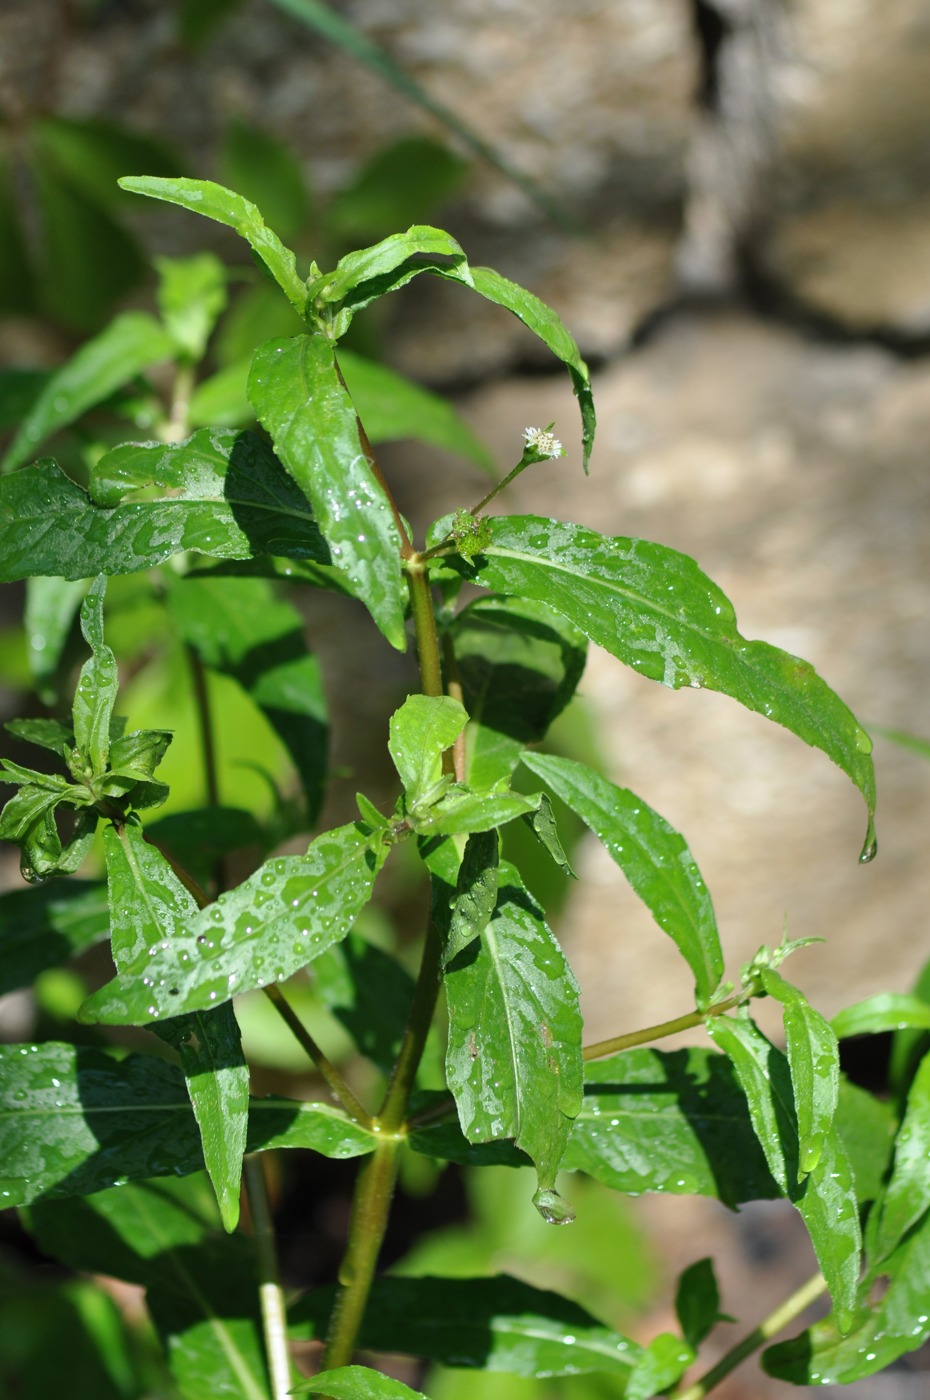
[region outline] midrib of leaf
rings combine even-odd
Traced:
[[[507,1041],[514,1086],[516,1091],[514,1096],[515,1102],[517,1131],[514,1135],[514,1140],[518,1141],[523,1121],[523,1115],[519,1090],[520,1082],[519,1067],[513,1030],[513,1020],[510,1010],[510,1001],[502,974],[500,952],[497,936],[493,929],[493,920],[490,920],[485,931],[486,942],[502,994],[505,1010]]]
[[[153,1219],[140,1192],[139,1213],[145,1216],[149,1231],[162,1245],[162,1253],[169,1257],[171,1265],[188,1294],[195,1300],[216,1336],[223,1352],[249,1400],[268,1400],[267,1391],[257,1387],[251,1372],[242,1357],[226,1326],[214,1311],[194,1280],[178,1257],[175,1247],[166,1241],[158,1226],[157,1218]]]

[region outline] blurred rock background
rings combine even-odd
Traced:
[[[594,365],[599,428],[590,481],[582,479],[572,396],[517,321],[437,280],[398,297],[377,334],[386,359],[421,381],[450,391],[504,468],[517,458],[522,427],[555,420],[569,456],[521,478],[506,504],[663,542],[693,555],[734,601],[744,635],[764,638],[810,659],[864,723],[930,736],[930,478],[930,7],[913,0],[639,0],[354,0],[333,6],[555,204],[557,216],[371,70],[270,0],[169,5],[155,0],[9,0],[0,11],[0,102],[4,156],[0,240],[8,255],[0,354],[14,366],[61,360],[94,319],[29,302],[9,231],[10,201],[21,208],[28,250],[67,245],[67,199],[52,199],[23,172],[27,155],[42,146],[41,115],[111,121],[174,147],[186,173],[221,179],[230,123],[246,123],[279,137],[293,151],[320,213],[388,141],[417,134],[438,138],[469,163],[467,177],[432,218],[457,235],[470,255],[529,286],[556,307]],[[595,652],[582,686],[607,769],[686,834],[713,893],[732,971],[762,943],[817,934],[829,942],[798,955],[791,972],[826,1015],[880,987],[906,990],[929,953],[930,864],[926,856],[930,763],[877,737],[880,858],[857,867],[865,820],[857,794],[823,756],[715,694],[661,690]],[[582,984],[591,1040],[675,1014],[690,998],[682,966],[597,845],[585,846],[561,931]],[[413,448],[387,454],[405,506],[420,525],[479,486],[458,467]],[[384,694],[369,685],[384,664],[375,642],[350,660],[353,700],[337,713],[336,760],[355,764],[354,721],[390,709],[404,674],[389,668]],[[711,1248],[718,1213],[704,1202],[647,1202],[676,1266]],[[136,207],[125,218],[151,252],[234,245],[209,224]],[[810,1265],[786,1250],[793,1231],[779,1222],[761,1253],[773,1303]],[[732,1228],[723,1304],[736,1310],[760,1227]],[[902,1370],[845,1389],[851,1400],[918,1396],[921,1375]],[[344,622],[324,605],[310,629],[324,655],[337,651]],[[787,1387],[755,1379],[720,1396],[787,1395]]]

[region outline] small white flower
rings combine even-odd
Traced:
[[[550,429],[555,425],[550,424],[547,430],[531,427],[525,428],[523,434],[525,445],[525,450],[533,450],[541,456],[549,458],[558,458],[565,454],[562,444],[554,435]]]

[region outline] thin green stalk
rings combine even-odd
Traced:
[[[422,693],[428,696],[442,696],[443,684],[439,645],[432,594],[430,590],[428,570],[419,556],[415,556],[406,562],[406,574],[417,643]]]
[[[672,1400],[701,1400],[724,1379],[745,1359],[760,1347],[771,1340],[785,1327],[806,1310],[808,1306],[826,1291],[826,1281],[818,1272],[777,1308],[697,1381],[685,1388],[673,1391]]]
[[[351,1118],[365,1128],[371,1127],[372,1119],[341,1075],[304,1026],[276,984],[271,984],[263,988],[265,994],[314,1064],[335,1097]]]
[[[583,1058],[586,1062],[657,1040],[700,1025],[710,1016],[719,1015],[739,1005],[746,999],[744,992],[702,1012],[698,1011],[661,1023],[622,1035],[591,1044],[583,1049]]]
[[[272,1218],[263,1161],[259,1154],[248,1154],[243,1160],[243,1173],[253,1225],[264,1339],[270,1375],[273,1400],[285,1400],[292,1386],[284,1296],[279,1280]]]
[[[400,1137],[387,1137],[362,1164],[357,1178],[347,1247],[339,1272],[340,1287],[332,1313],[323,1363],[324,1371],[349,1364],[355,1349],[387,1223],[396,1177]]]

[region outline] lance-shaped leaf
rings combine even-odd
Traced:
[[[265,224],[260,212],[250,201],[214,182],[182,178],[169,179],[143,176],[132,176],[119,179],[119,187],[132,192],[178,205],[232,228],[247,241],[298,312],[303,314],[306,303],[306,288],[297,273],[295,256]]]
[[[99,1051],[52,1042],[41,1045],[0,1045],[0,1208],[27,1204],[38,1199],[93,1193],[121,1181],[200,1171],[204,1166],[201,1140],[182,1071],[154,1056],[134,1054],[120,1059]],[[332,1105],[270,1097],[251,1100],[247,1151],[276,1147],[306,1147],[338,1160],[372,1152],[377,1140]]]
[[[117,1024],[142,1024],[169,1016],[209,1009],[236,995],[290,977],[326,948],[344,937],[371,895],[373,881],[389,849],[371,838],[360,823],[339,827],[316,838],[303,856],[278,857],[263,864],[249,879],[205,909],[163,947],[159,943],[152,954],[143,954],[86,1002],[81,1011],[82,1019]]]
[[[468,578],[495,591],[541,600],[564,614],[590,638],[643,675],[674,688],[688,686],[718,690],[794,732],[807,743],[824,751],[856,784],[868,804],[869,824],[862,860],[874,855],[873,815],[875,791],[870,739],[844,704],[807,663],[764,642],[747,642],[739,633],[732,604],[689,557],[657,544],[622,537],[608,538],[576,525],[531,516],[491,518],[486,522],[490,540],[471,564],[457,560],[456,567]]]
[[[157,565],[177,552],[189,550],[223,559],[250,559],[253,555],[280,554],[330,564],[330,555],[315,523],[312,508],[262,439],[251,433],[201,430],[185,444],[129,446],[108,454],[99,466],[105,470],[116,461],[121,465],[112,474],[132,482],[115,488],[117,494],[156,481],[171,491],[164,499],[125,502],[112,508],[100,508],[49,459],[0,481],[0,582],[53,573],[71,580],[105,574],[131,573]]]
[[[925,1055],[909,1089],[905,1114],[896,1139],[893,1170],[881,1200],[878,1228],[870,1236],[870,1253],[874,1261],[884,1259],[930,1206],[930,1175],[926,1169],[930,1157],[930,1055]]]
[[[719,1290],[712,1258],[704,1258],[687,1267],[680,1275],[676,1289],[675,1312],[684,1337],[692,1348],[698,1348],[719,1320],[731,1320],[721,1318]]]
[[[93,774],[103,774],[108,766],[111,721],[119,682],[114,654],[104,640],[103,610],[106,578],[101,574],[94,580],[83,601],[80,614],[82,633],[93,654],[82,666],[72,708],[72,720],[76,748],[90,763]]]
[[[56,720],[45,718],[8,721],[4,726],[7,731],[20,739],[51,751],[66,760],[74,746],[74,734],[72,728]],[[13,765],[13,772],[19,765]]]
[[[502,1372],[529,1377],[545,1377],[603,1371],[623,1378],[641,1357],[643,1348],[601,1323],[574,1302],[505,1275],[483,1278],[380,1278],[374,1282],[358,1338],[360,1348],[397,1351],[452,1366]],[[296,1339],[320,1336],[325,1332],[333,1297],[331,1288],[312,1292],[297,1302],[289,1313],[289,1333]]]
[[[414,806],[439,783],[442,772],[442,754],[451,747],[466,724],[468,716],[460,703],[448,696],[427,696],[418,694],[410,696],[390,719],[388,748],[405,790],[408,807]]]
[[[82,346],[70,360],[50,377],[23,420],[2,464],[2,470],[11,471],[27,461],[50,435],[73,422],[89,409],[100,403],[150,365],[171,355],[175,349],[172,339],[153,317],[141,312],[127,312],[116,317],[105,330]]]
[[[364,1366],[348,1366],[329,1370],[297,1385],[289,1393],[312,1393],[331,1397],[335,1400],[429,1400],[422,1392],[415,1391],[400,1381]]]
[[[830,1023],[838,1039],[867,1034],[876,1034],[912,1028],[930,1029],[930,1004],[919,996],[913,994],[882,992],[844,1009],[833,1017]]]
[[[578,346],[554,310],[534,294],[490,268],[471,266],[466,277],[464,269],[446,269],[442,275],[462,281],[488,300],[508,310],[525,324],[567,368],[579,406],[582,423],[583,464],[586,475],[596,427],[596,418],[588,368],[581,356]]]
[[[839,1084],[839,1055],[836,1035],[821,1014],[811,1007],[804,994],[771,968],[763,968],[760,973],[763,989],[783,1005],[783,1017],[799,1138],[799,1175],[804,1176],[817,1165],[825,1139],[830,1131],[837,1108]]]
[[[529,816],[537,811],[541,802],[542,794],[526,795],[506,790],[476,793],[463,784],[451,784],[434,802],[423,801],[408,811],[408,815],[418,833],[431,836],[464,834],[474,832],[485,832],[499,827],[519,817]]]
[[[239,1030],[230,1002],[219,1007],[168,1020],[155,1027],[156,1033],[179,1052],[194,1114],[200,1130],[205,1164],[215,1190],[225,1228],[232,1231],[238,1222],[242,1156],[246,1145],[250,1073],[242,1052]],[[129,822],[120,832],[110,825],[104,832],[112,927],[111,942],[115,965],[120,971],[159,948],[163,951],[198,918],[198,906],[161,853],[145,839],[140,827]]]
[[[442,960],[443,968],[485,931],[497,905],[499,866],[499,840],[496,830],[473,834],[468,837],[458,874],[457,884],[449,906],[448,929],[443,929],[444,937]]]
[[[229,853],[251,847],[260,854],[265,850],[267,839],[265,831],[253,814],[243,809],[211,806],[173,813],[147,825],[146,830],[151,841],[175,858],[203,887],[207,885],[219,862]]]
[[[586,1065],[584,1098],[562,1163],[563,1169],[583,1171],[614,1190],[633,1195],[652,1191],[713,1196],[731,1207],[748,1200],[776,1198],[779,1192],[754,1133],[744,1094],[726,1057],[708,1049],[697,1047],[666,1052],[639,1047]]]
[[[314,960],[313,971],[315,986],[323,1002],[352,1037],[360,1052],[372,1060],[385,1074],[389,1073],[395,1061],[406,1026],[414,991],[414,980],[395,958],[355,933],[350,933],[344,941],[329,948]]]
[[[930,1336],[930,1306],[928,1302],[928,1281],[930,1277],[930,1215],[900,1245],[876,1270],[870,1270],[861,1284],[851,1327],[845,1317],[840,1327],[835,1312],[794,1338],[768,1348],[762,1355],[762,1367],[769,1374],[798,1385],[844,1385],[883,1370],[901,1356],[922,1346]],[[879,1292],[875,1288],[875,1273],[887,1279],[887,1284]]]
[[[404,233],[392,234],[373,246],[345,254],[332,272],[319,275],[309,283],[307,291],[308,304],[318,313],[321,323],[334,338],[340,338],[348,328],[353,314],[381,296],[402,287],[422,272],[433,272],[441,276],[450,276],[470,287],[474,285],[463,249],[453,237],[442,230],[426,225],[413,225]]]
[[[45,1253],[79,1270],[99,1273],[145,1287],[147,1305],[181,1394],[189,1400],[209,1394],[236,1400],[270,1400],[262,1342],[258,1281],[252,1244],[244,1235],[224,1236],[219,1228],[215,1201],[204,1176],[179,1182],[165,1179],[129,1184],[81,1199],[36,1203],[29,1211],[29,1226]]]
[[[248,392],[258,419],[270,433],[280,459],[314,508],[315,517],[329,545],[334,563],[351,579],[355,591],[391,644],[401,650],[405,649],[403,582],[400,567],[400,534],[381,483],[361,441],[356,410],[336,367],[333,342],[320,333],[270,341],[255,351]]]
[[[76,612],[84,595],[86,585],[80,580],[67,580],[55,577],[36,577],[27,582],[23,623],[28,645],[29,664],[38,692],[45,703],[53,704],[57,697],[55,683],[56,675]]]
[[[535,1161],[541,1191],[551,1190],[582,1094],[581,1025],[576,982],[536,903],[524,888],[515,869],[505,863],[500,868],[498,899],[494,913],[480,938],[470,944],[444,969],[450,1024],[446,1071],[465,1135],[475,1143],[510,1137]]]
[[[710,894],[684,838],[630,789],[620,788],[577,761],[528,751],[523,756],[523,762],[592,829],[651,913],[661,929],[672,938],[693,973],[698,1006],[706,1006],[722,978],[724,963]]]
[[[818,1163],[801,1184],[799,1178],[797,1121],[788,1062],[749,1019],[718,1016],[707,1020],[707,1031],[732,1062],[746,1097],[755,1130],[773,1177],[804,1218],[819,1265],[826,1280],[841,1324],[847,1326],[856,1296],[861,1248],[861,1239],[854,1178],[844,1146],[835,1129],[826,1134]]]
[[[466,707],[469,715],[467,780],[478,789],[510,777],[525,746],[543,739],[551,723],[562,711],[578,686],[585,663],[587,644],[584,634],[558,613],[539,602],[521,598],[479,598],[454,617],[450,629]]]
[[[61,965],[83,949],[105,939],[110,927],[105,887],[97,881],[74,881],[27,890],[16,890],[0,895],[0,995],[31,984],[38,974],[48,968]]]
[[[449,402],[380,363],[340,347],[338,358],[340,369],[369,439],[373,443],[412,439],[438,447],[464,458],[493,476],[497,476],[494,456]]]
[[[290,604],[276,597],[271,583],[260,578],[229,580],[206,577],[175,580],[168,592],[168,607],[184,639],[208,667],[233,677],[252,698],[287,747],[302,781],[311,822],[318,814],[326,775],[328,730],[326,704],[318,661],[307,649],[301,615]]]

